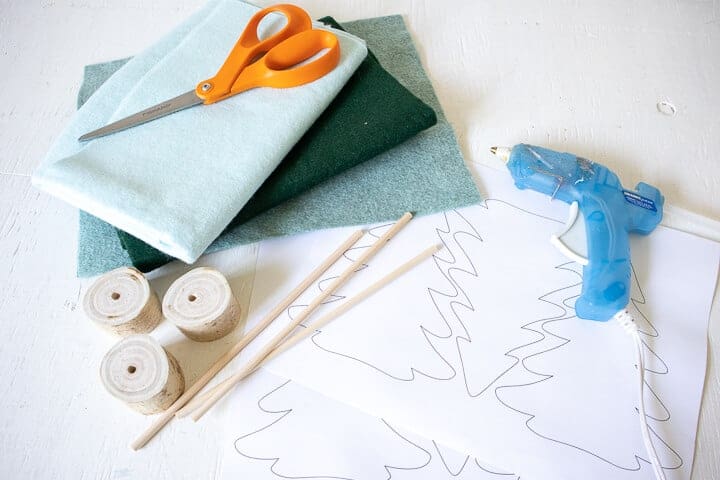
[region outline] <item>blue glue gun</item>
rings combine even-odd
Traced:
[[[570,204],[570,215],[564,231],[551,237],[551,242],[570,258],[583,264],[583,282],[581,296],[576,300],[575,308],[578,318],[605,321],[627,306],[629,301],[631,273],[629,239],[629,231],[645,235],[653,231],[662,218],[664,198],[656,187],[640,182],[633,191],[624,189],[616,175],[604,166],[568,153],[562,153],[535,146],[520,144],[512,148],[494,147],[490,151],[504,159],[517,187],[521,189],[531,189]],[[579,219],[578,211],[584,221],[587,250],[586,256],[577,253],[567,246],[562,237],[569,232]]]

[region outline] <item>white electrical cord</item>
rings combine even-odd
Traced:
[[[645,382],[644,375],[645,371],[643,353],[643,344],[639,334],[638,328],[632,315],[625,309],[616,313],[613,318],[618,322],[633,339],[636,347],[636,359],[638,367],[639,376],[639,393],[638,408],[643,439],[647,451],[657,480],[666,480],[665,474],[654,446],[651,439],[650,433],[645,410],[644,391],[644,386]]]

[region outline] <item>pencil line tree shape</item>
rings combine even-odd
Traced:
[[[428,295],[427,279],[441,277],[442,273],[434,266],[438,263],[454,262],[437,256],[414,268],[412,273],[403,277],[403,285],[392,283],[374,294],[371,302],[363,302],[353,308],[354,314],[363,318],[362,322],[343,321],[341,331],[332,323],[311,339],[318,348],[360,363],[398,381],[412,381],[419,375],[432,379],[446,380],[456,376],[455,368],[435,349],[430,338],[451,338],[454,328],[436,317],[423,314],[430,309],[435,308],[433,295],[458,295],[453,289],[443,292],[433,291]],[[378,279],[380,275],[370,266],[362,279],[356,280],[356,284],[369,284],[368,278]],[[418,293],[410,302],[401,292],[406,289],[409,281]],[[357,342],[356,338],[362,338],[368,330],[380,332],[371,342]],[[395,265],[399,265],[401,259],[408,259],[413,252],[398,252]],[[387,226],[372,229],[369,233],[375,238],[379,237]],[[402,234],[411,235],[414,226],[412,222]],[[402,350],[403,355],[387,355],[388,351]],[[376,312],[374,307],[379,304],[384,306],[382,313]],[[386,248],[392,252],[392,240]]]
[[[259,409],[272,417],[272,421],[259,429],[239,437],[235,442],[235,450],[246,458],[266,462],[270,471],[277,477],[294,479],[307,478],[370,480],[391,479],[393,470],[409,470],[420,469],[427,465],[431,457],[428,452],[403,436],[382,420],[370,417],[347,405],[329,399],[318,393],[309,391],[288,381],[263,396],[257,403]]]
[[[226,460],[235,464],[233,472],[251,472],[256,479],[356,480],[514,480],[516,476],[485,465],[472,458],[423,437],[396,428],[380,418],[374,417],[289,381],[276,383],[261,396],[254,411],[245,411],[243,421],[260,427],[237,438],[234,443],[234,449],[240,457]]]
[[[617,325],[580,320],[575,317],[574,303],[580,292],[582,277],[580,266],[571,262],[557,263],[558,258],[545,255],[543,245],[536,249],[513,244],[526,231],[555,230],[556,226],[547,219],[498,200],[488,200],[483,207],[465,212],[469,225],[479,226],[503,219],[506,229],[483,233],[482,241],[470,238],[458,245],[458,251],[469,259],[471,267],[448,276],[465,302],[457,302],[450,308],[463,328],[455,328],[458,357],[468,395],[476,397],[492,391],[501,403],[516,412],[531,416],[527,423],[529,429],[543,438],[561,443],[587,453],[621,469],[636,470],[647,460],[638,425],[634,374],[632,345],[625,345],[626,358],[610,358],[598,349],[597,336],[609,334],[608,329],[615,329],[615,342],[629,342]],[[666,375],[670,369],[648,344],[660,334],[641,309],[647,300],[633,271],[633,289],[629,309],[637,320],[644,344],[648,375]],[[654,439],[666,468],[676,469],[683,465],[681,457],[657,432],[670,418],[670,413],[652,387],[651,379],[646,381],[645,403]],[[517,275],[503,275],[506,285],[491,274],[499,269],[514,271],[531,281],[523,282],[524,290],[511,282]],[[614,413],[615,422],[607,422],[592,414],[598,400]],[[635,450],[630,450],[621,442],[607,441],[618,436],[635,439]],[[491,255],[497,244],[514,253],[511,257]],[[502,317],[486,318],[482,310],[502,311]],[[556,286],[550,291],[532,290],[548,286]],[[492,322],[492,334],[488,335],[488,322]],[[574,395],[558,394],[573,391]]]
[[[525,350],[522,366],[541,377],[538,381],[498,386],[495,390],[498,399],[509,408],[528,417],[526,423],[528,429],[542,438],[579,450],[620,469],[630,471],[639,470],[648,464],[647,455],[640,433],[638,418],[636,380],[637,371],[632,343],[619,326],[611,322],[584,321],[572,315],[562,318],[544,318],[532,324],[559,341],[549,348],[534,351],[526,346],[519,347],[518,351]],[[652,387],[653,377],[667,374],[670,370],[660,356],[648,346],[648,341],[660,334],[640,309],[647,301],[633,270],[631,302],[628,308],[636,319],[643,338],[644,355],[649,367],[646,374],[645,404],[653,442],[665,469],[678,469],[684,464],[678,453],[657,433],[672,416]],[[613,340],[622,344],[626,355],[619,357],[609,356],[599,349],[596,338],[611,335]],[[613,414],[614,422],[608,422],[593,412],[599,402]],[[627,448],[627,439],[633,439],[634,449]],[[557,394],[562,391],[574,391],[575,395]],[[623,442],[611,441],[615,438],[624,438]],[[567,303],[568,308],[572,309],[572,303]]]
[[[463,291],[468,302],[453,309],[462,327],[455,339],[467,392],[472,397],[481,395],[502,378],[511,373],[527,380],[535,377],[534,373],[526,370],[512,371],[523,357],[515,349],[520,341],[524,346],[542,343],[548,338],[544,333],[533,328],[529,319],[536,319],[538,314],[544,318],[563,318],[568,312],[562,301],[572,296],[579,283],[579,277],[569,269],[557,264],[559,257],[546,255],[544,246],[539,242],[528,247],[522,233],[526,231],[553,232],[555,225],[544,218],[524,211],[502,201],[488,200],[482,207],[468,212],[472,222],[478,225],[495,224],[502,221],[505,227],[485,234],[482,243],[470,240],[463,243],[462,248],[475,267],[475,274],[459,272],[452,277],[459,290]],[[545,290],[547,284],[567,286],[557,290],[559,294],[565,296],[555,301],[548,299]],[[511,255],[497,256],[498,248],[511,252]],[[488,311],[501,312],[489,317]],[[518,282],[519,276],[529,280]],[[504,275],[496,275],[500,271],[504,271]]]

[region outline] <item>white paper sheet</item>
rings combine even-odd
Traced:
[[[560,229],[568,207],[535,193],[515,190],[508,174],[480,167],[487,200],[485,204],[413,220],[365,269],[357,274],[329,303],[352,294],[433,243],[443,242],[446,247],[433,258],[268,365],[268,370],[415,434],[529,479],[653,479],[641,437],[636,408],[634,353],[632,341],[617,324],[580,320],[574,317],[573,303],[580,291],[581,269],[561,256],[548,242],[549,234]],[[717,274],[720,247],[715,243],[661,227],[648,238],[632,238],[633,281],[630,309],[640,325],[648,366],[646,400],[653,439],[669,479],[689,479],[706,362],[707,322]],[[351,229],[338,229],[261,243],[248,324],[255,323],[350,233]],[[248,354],[290,319],[388,226],[378,226],[313,288],[248,349]],[[387,478],[379,475],[361,478]]]
[[[280,478],[371,480],[375,479],[416,480],[517,480],[518,476],[483,464],[466,454],[461,454],[433,441],[396,427],[385,421],[292,382],[262,370],[234,392],[229,400],[235,412],[227,426],[228,431],[233,432],[226,442],[219,478],[251,478],[255,480],[276,480]]]

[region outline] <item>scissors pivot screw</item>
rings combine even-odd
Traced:
[[[212,84],[208,83],[204,83],[201,87],[202,91],[205,92],[206,92],[212,89]]]

